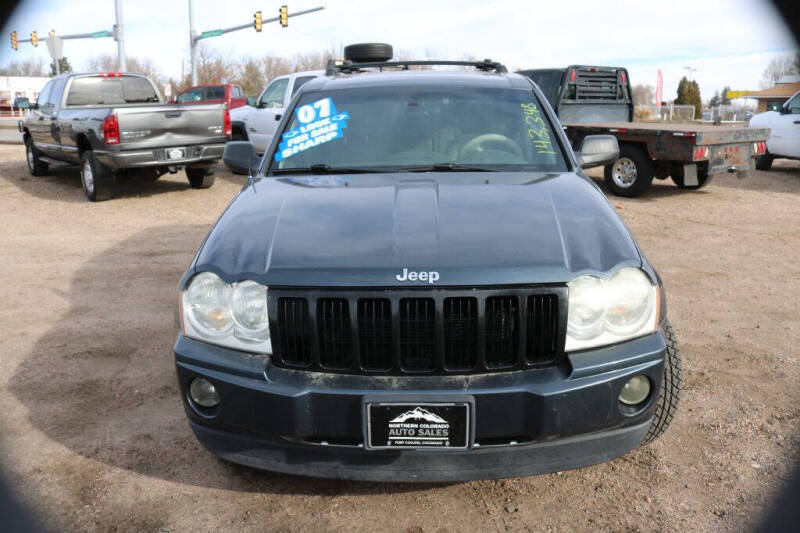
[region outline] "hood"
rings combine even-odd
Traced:
[[[427,286],[435,275],[422,276],[428,281],[409,281],[408,272],[437,272],[436,286],[479,286],[567,282],[582,273],[603,273],[622,265],[641,265],[642,259],[631,235],[609,202],[592,182],[574,173],[443,173],[263,178],[249,182],[218,221],[197,256],[193,271],[211,270],[230,282],[248,278],[272,286]]]

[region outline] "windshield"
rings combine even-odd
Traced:
[[[273,157],[272,173],[315,168],[334,169],[338,168],[384,170],[512,170],[565,171],[566,166],[559,144],[533,92],[528,90],[441,87],[423,88],[407,87],[348,89],[304,94],[298,102]]]
[[[72,80],[67,100],[65,105],[112,105],[130,103],[158,102],[159,98],[152,84],[145,78],[134,76],[108,77],[78,77]]]

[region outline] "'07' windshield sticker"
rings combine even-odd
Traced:
[[[347,111],[338,112],[331,98],[329,97],[296,108],[295,113],[300,126],[296,128],[283,133],[280,143],[274,157],[276,163],[298,153],[341,137],[350,117]]]

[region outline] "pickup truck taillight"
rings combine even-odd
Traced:
[[[227,137],[232,137],[232,129],[231,125],[230,114],[228,108],[223,109],[224,134]]]
[[[710,153],[709,147],[700,146],[695,148],[693,158],[695,161],[700,160],[708,160]]]
[[[115,144],[119,144],[120,141],[119,128],[116,114],[110,114],[104,119],[102,129],[104,137],[104,141],[106,145]]]

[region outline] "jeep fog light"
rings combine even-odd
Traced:
[[[203,378],[196,378],[190,383],[189,392],[192,401],[200,407],[209,408],[217,406],[220,402],[220,396],[213,384]]]
[[[650,381],[645,375],[637,375],[630,379],[623,387],[618,400],[624,404],[633,406],[640,404],[646,400],[650,392]]]

